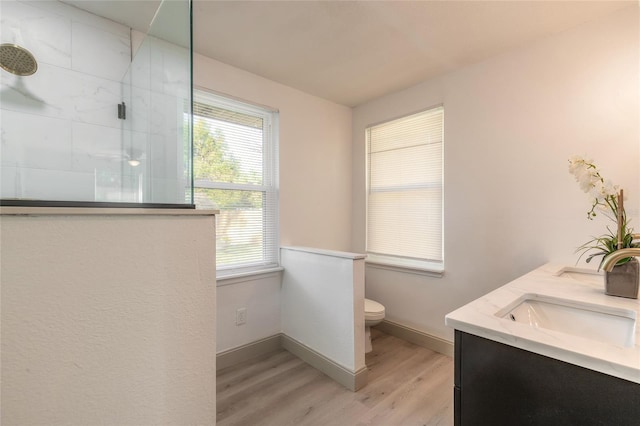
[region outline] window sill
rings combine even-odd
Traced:
[[[387,270],[404,273],[427,276],[431,277],[440,278],[444,277],[444,270],[432,269],[421,268],[395,265],[384,263],[368,261],[365,261],[366,266],[371,268]]]
[[[235,273],[217,277],[216,282],[216,286],[219,287],[237,284],[239,283],[258,280],[280,275],[284,268],[279,266],[266,269],[244,272]]]

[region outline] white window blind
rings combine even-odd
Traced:
[[[219,209],[221,213],[217,216],[216,237],[216,262],[219,276],[229,275],[274,267],[278,265],[277,162],[276,126],[277,113],[244,103],[197,90],[194,94],[194,106],[193,110],[194,130],[193,164],[194,170],[194,201],[197,207]]]
[[[443,268],[443,131],[444,110],[442,106],[426,111],[366,128],[367,152],[367,252],[370,262],[441,272]]]

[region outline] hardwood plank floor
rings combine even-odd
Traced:
[[[453,360],[449,357],[372,329],[373,351],[365,356],[369,372],[367,386],[357,392],[351,392],[285,350],[280,351],[219,371],[217,378],[217,425],[268,426],[366,426],[453,425]]]

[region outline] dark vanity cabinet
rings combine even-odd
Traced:
[[[591,425],[614,426],[640,426],[640,384],[598,372],[470,334],[455,330],[455,376],[454,399],[456,426],[520,426],[529,425],[552,426],[586,426]]]

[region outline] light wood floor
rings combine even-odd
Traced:
[[[367,386],[355,393],[348,390],[286,351],[279,351],[218,372],[217,381],[217,425],[269,426],[302,425],[324,426],[377,425],[381,426],[442,425],[446,426],[453,425],[453,360],[449,357],[372,329],[373,351],[366,356],[366,363],[369,369]]]

